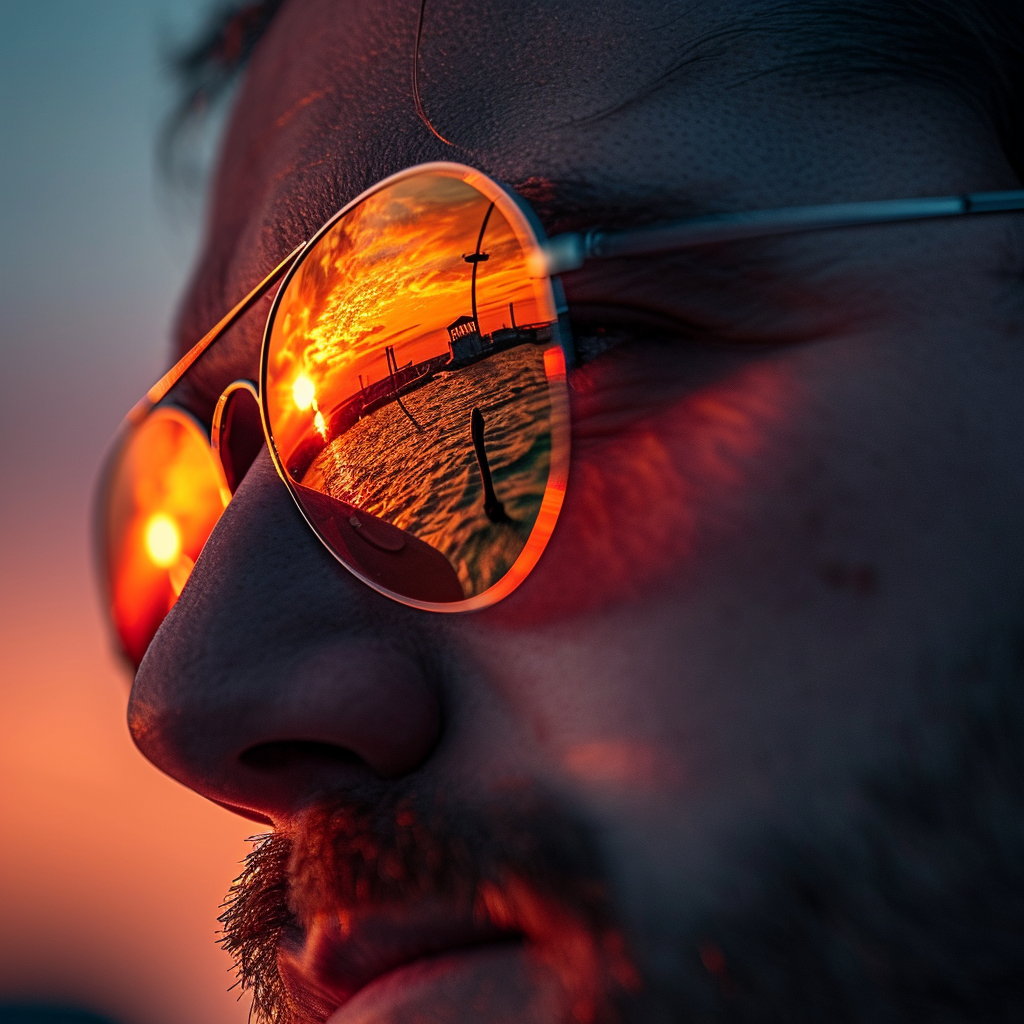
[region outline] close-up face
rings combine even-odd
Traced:
[[[1017,657],[1024,565],[1024,222],[1011,214],[833,229],[590,262],[549,282],[526,272],[532,233],[627,228],[702,214],[1019,189],[1020,182],[988,121],[953,91],[907,78],[859,82],[794,72],[812,49],[799,18],[728,0],[696,4],[286,0],[256,47],[234,105],[213,185],[206,245],[180,314],[178,358],[287,255],[366,190],[410,167],[439,160],[485,174],[483,192],[442,174],[425,193],[375,192],[285,281],[264,343],[270,299],[262,299],[199,359],[168,397],[208,430],[220,395],[235,380],[255,381],[275,446],[189,508],[217,523],[140,635],[128,721],[141,752],[180,783],[272,830],[229,897],[224,936],[264,1017],[291,1024],[434,1021],[1001,1020],[1020,1004],[1020,851],[1020,705]],[[457,487],[479,487],[485,461],[468,410],[483,406],[500,510],[470,521]],[[433,401],[460,425],[462,478],[431,476],[441,445],[421,412]],[[483,364],[448,313],[534,336]],[[384,579],[373,560],[400,545],[421,567]],[[502,388],[531,413],[507,451]],[[346,540],[329,536],[323,502],[344,509]],[[476,374],[479,400],[462,399],[457,374]],[[429,342],[426,321],[451,333],[451,349]],[[386,356],[372,332],[404,339]],[[437,202],[430,239],[417,216]],[[329,300],[315,289],[334,272]]]

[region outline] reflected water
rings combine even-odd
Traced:
[[[413,534],[443,553],[454,567],[465,594],[478,593],[502,576],[512,565],[528,539],[540,508],[550,463],[549,396],[541,348],[524,344],[457,371],[438,373],[431,382],[405,397],[404,405],[424,430],[418,431],[396,402],[389,403],[333,440],[318,455],[300,482],[365,510]],[[483,486],[471,436],[470,417],[475,406],[484,416],[486,448],[496,496],[503,503],[509,522],[492,523],[484,511]]]

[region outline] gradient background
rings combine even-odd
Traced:
[[[194,251],[198,217],[171,216],[154,180],[152,146],[171,93],[161,70],[161,44],[188,34],[206,0],[0,0],[0,589],[0,1003],[25,1000],[81,1005],[125,1024],[208,1024],[245,1020],[249,1004],[228,993],[230,963],[214,943],[217,908],[256,827],[207,803],[158,773],[135,751],[123,722],[128,678],[111,653],[93,588],[88,513],[98,461],[122,414],[164,367],[170,320]]]

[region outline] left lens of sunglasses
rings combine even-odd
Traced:
[[[181,592],[204,545],[231,497],[224,475],[201,426],[186,413],[173,407],[159,408],[127,434],[113,454],[107,473],[101,517],[103,566],[113,621],[125,655],[137,666],[156,631]]]

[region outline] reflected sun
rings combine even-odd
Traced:
[[[176,562],[181,551],[181,536],[177,525],[173,518],[165,513],[157,513],[150,517],[145,528],[145,544],[147,553],[153,563],[160,567],[167,568]]]
[[[292,387],[292,393],[293,399],[297,407],[301,410],[306,410],[310,408],[314,401],[315,397],[315,387],[311,379],[306,374],[301,374],[295,380]]]

